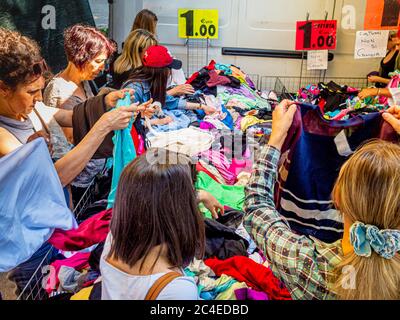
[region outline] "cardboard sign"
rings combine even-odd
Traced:
[[[379,30],[373,31],[367,30],[369,31],[358,31],[356,34],[356,40],[354,56],[355,59],[372,58],[383,57],[386,55],[389,30]]]
[[[307,70],[326,70],[328,67],[328,50],[322,50],[314,51],[312,50],[307,52]]]
[[[218,10],[191,9],[178,9],[178,23],[179,37],[181,38],[214,39],[218,39]]]
[[[298,21],[296,24],[296,50],[332,50],[336,48],[336,40],[337,20],[310,20],[308,21]]]
[[[367,4],[365,17],[364,22],[364,30],[389,30],[398,29],[400,25],[400,0],[367,0]]]

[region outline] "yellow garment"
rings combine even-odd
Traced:
[[[235,283],[227,290],[218,294],[215,300],[237,300],[235,293],[235,290],[243,288],[248,288],[248,287],[245,282],[239,282]]]
[[[254,116],[245,116],[241,121],[241,130],[244,131],[249,127],[252,126],[256,124],[269,122],[272,120],[263,120],[258,118]]]
[[[89,297],[93,288],[93,286],[89,286],[91,287],[84,288],[82,289],[70,298],[70,300],[89,300]]]
[[[246,75],[239,69],[233,66],[230,67],[230,68],[232,71],[232,76],[238,79],[240,82],[245,83],[246,83]]]

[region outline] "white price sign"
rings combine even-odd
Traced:
[[[307,70],[326,70],[328,67],[328,50],[312,50],[307,52]]]
[[[375,31],[371,30],[366,31],[358,31],[356,34],[356,39],[354,57],[355,59],[374,58],[381,57],[385,57],[387,49],[387,47],[389,32],[388,30],[377,30]]]

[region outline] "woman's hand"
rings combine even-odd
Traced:
[[[280,150],[286,138],[289,129],[293,121],[294,116],[296,112],[297,108],[293,101],[288,100],[284,100],[274,109],[272,116],[272,132],[268,144],[275,147]]]
[[[372,75],[374,76],[369,76],[368,79],[369,82],[373,83],[380,82],[382,78],[378,76]]]
[[[125,96],[126,92],[129,92],[131,97],[131,101],[134,97],[134,92],[136,92],[132,89],[123,89],[121,90],[113,91],[109,93],[105,96],[105,102],[108,109],[115,107],[119,99],[123,99]]]
[[[217,111],[215,107],[214,106],[210,106],[208,105],[202,104],[202,110],[206,113],[204,114],[209,115],[215,113]]]
[[[382,116],[384,119],[384,120],[388,122],[399,135],[400,133],[400,106],[391,106],[386,112],[382,114]]]
[[[216,219],[219,217],[219,212],[222,216],[224,213],[224,206],[220,204],[216,198],[211,194],[208,192],[203,190],[199,190],[198,193],[198,201],[204,204],[205,207],[211,212],[213,217]]]
[[[182,85],[178,85],[174,87],[168,91],[168,94],[172,96],[180,96],[188,94],[193,94],[195,91],[191,84],[183,84]]]
[[[119,130],[124,129],[128,126],[131,119],[134,115],[138,108],[138,104],[133,104],[127,107],[123,106],[110,111],[103,114],[96,124],[102,128],[106,128],[109,132],[115,130]]]
[[[28,136],[27,143],[28,143],[38,138],[44,138],[45,141],[47,145],[50,155],[54,154],[53,153],[53,146],[50,139],[50,135],[46,132],[42,130],[36,132],[29,137]]]
[[[366,88],[359,92],[358,96],[360,100],[367,98],[367,97],[376,96],[378,93],[378,89],[374,88]]]

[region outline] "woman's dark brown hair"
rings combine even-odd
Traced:
[[[151,97],[155,101],[159,101],[164,106],[166,99],[166,94],[169,76],[171,71],[168,67],[158,68],[143,66],[132,70],[129,75],[129,82],[148,82],[150,86]]]
[[[152,33],[152,34],[156,34],[156,25],[158,21],[156,14],[151,11],[147,9],[142,9],[136,16],[132,27],[131,32],[137,29],[144,29]]]
[[[19,84],[28,83],[34,80],[33,78],[39,74],[35,70],[34,66],[41,62],[42,58],[38,44],[33,40],[23,35],[16,31],[0,28],[0,80],[4,82],[8,87],[14,88]]]
[[[132,267],[142,259],[141,268],[145,259],[153,248],[161,244],[166,248],[167,258],[174,267],[182,267],[191,262],[194,257],[202,258],[204,250],[204,228],[203,219],[197,207],[196,196],[192,181],[190,163],[191,159],[184,155],[162,149],[148,149],[146,154],[137,158],[124,169],[119,181],[110,229],[113,239],[109,256],[115,258]]]

